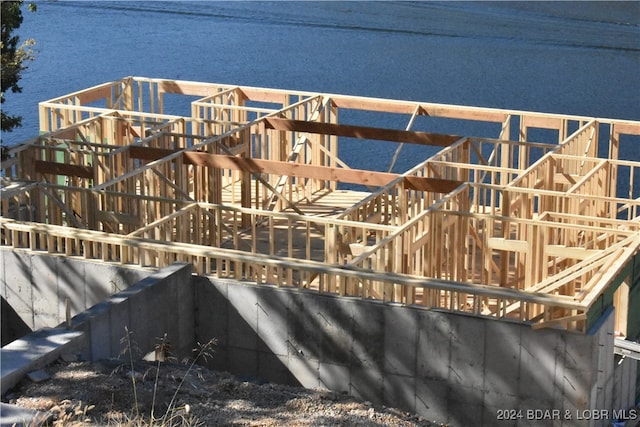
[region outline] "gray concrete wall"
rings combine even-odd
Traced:
[[[614,373],[611,378],[612,386],[612,390],[613,408],[629,408],[634,406],[639,402],[634,399],[636,395],[636,383],[638,375],[638,361],[630,358],[622,358],[619,356],[615,356]]]
[[[111,295],[125,289],[153,272],[133,266],[124,266],[49,255],[45,253],[41,254],[3,248],[0,251],[0,294],[30,329],[35,330],[45,327],[54,327],[65,321],[66,299],[70,300],[72,316],[106,299]]]
[[[195,343],[217,338],[219,345],[209,367],[232,372],[242,377],[341,391],[376,404],[396,407],[419,414],[428,419],[454,426],[480,425],[559,426],[608,425],[609,419],[576,420],[576,416],[590,414],[589,410],[627,409],[632,403],[637,363],[629,361],[616,365],[613,353],[613,310],[609,310],[587,335],[547,329],[536,331],[525,325],[444,312],[384,304],[376,301],[337,297],[290,289],[194,277],[188,264],[178,264],[157,272],[72,318],[73,329],[81,334],[73,344],[83,359],[94,360],[117,356],[124,348],[121,342],[127,326],[142,353],[150,352],[166,332],[174,354],[187,355]],[[102,290],[114,285],[116,270],[101,270],[86,262],[78,266],[63,259],[46,259],[18,254],[13,260],[23,264],[3,273],[3,287],[17,290],[32,298],[41,282],[54,283],[56,291],[45,289],[52,300],[73,291],[61,286],[59,277],[72,277]],[[521,418],[500,421],[497,416],[507,410],[520,411]],[[538,419],[545,413],[558,417],[548,421]],[[81,287],[78,292],[85,294],[80,301],[85,304],[87,290]],[[30,314],[38,315],[34,301]],[[96,296],[103,290],[91,291]],[[541,415],[528,415],[531,410]]]
[[[72,320],[71,330],[84,332],[86,344],[79,352],[79,358],[93,361],[107,358],[118,357],[130,346],[122,341],[130,331],[131,348],[137,349],[137,356],[141,357],[154,350],[155,346],[161,343],[164,335],[173,355],[179,358],[190,356],[195,343],[194,329],[194,297],[191,264],[177,263],[160,270],[76,316]]]
[[[2,394],[17,384],[26,373],[51,363],[62,354],[76,355],[79,359],[92,361],[109,358],[126,357],[126,348],[132,348],[136,359],[153,350],[165,333],[173,355],[179,358],[190,356],[194,345],[194,315],[193,284],[190,264],[177,263],[151,275],[72,318],[70,331],[62,327],[39,330],[0,348]],[[131,346],[120,341],[127,335],[126,327],[131,333]]]
[[[359,398],[417,413],[428,419],[456,426],[481,425],[558,426],[608,425],[608,420],[576,420],[578,415],[590,414],[591,409],[613,409],[615,377],[613,355],[613,315],[610,311],[590,334],[584,335],[549,329],[533,330],[525,325],[422,309],[387,305],[373,301],[327,296],[293,290],[196,278],[196,339],[202,341],[215,336],[219,341],[218,351],[210,366],[249,378],[343,391]],[[519,410],[523,418],[510,420],[497,420],[498,412],[509,409]],[[558,419],[545,421],[527,412],[536,410],[558,415]]]

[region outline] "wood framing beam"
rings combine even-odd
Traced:
[[[77,97],[80,104],[85,105],[95,101],[103,99],[107,99],[112,93],[113,83],[105,83],[100,85],[89,88],[82,91],[76,92],[67,96],[70,98],[73,96]]]
[[[92,179],[94,178],[94,171],[93,167],[67,164],[49,161],[35,160],[35,169],[36,173],[58,175]]]
[[[379,172],[372,172],[364,170],[334,168],[282,161],[263,160],[242,158],[233,156],[193,152],[184,152],[184,164],[191,164],[216,168],[239,170],[256,174],[272,174],[341,182],[357,183],[365,185],[382,186],[395,179],[398,175]]]
[[[150,161],[155,161],[181,150],[166,149],[138,146],[132,145],[128,147],[129,152],[129,156],[132,158],[145,160]]]
[[[404,144],[402,142],[396,149],[396,150],[393,156],[389,167],[387,171],[391,173],[399,156],[401,150]],[[410,119],[408,124],[405,129],[406,131],[410,131],[416,118],[421,111],[421,109],[419,105],[417,105]]]
[[[66,215],[67,220],[75,225],[76,227],[86,229],[86,226],[78,221],[76,218],[76,212],[65,204],[60,198],[56,192],[50,190],[45,187],[39,186],[51,199]]]
[[[640,135],[640,125],[636,123],[630,122],[629,123],[625,122],[615,122],[615,131],[617,134]]]
[[[464,183],[463,181],[434,178],[410,176],[406,176],[404,179],[404,184],[406,189],[421,191],[426,191],[445,194],[454,190]]]
[[[509,116],[509,113],[501,110],[495,110],[476,107],[464,107],[448,105],[430,104],[421,104],[421,106],[427,115],[434,117],[453,119],[471,120],[492,122],[501,124],[505,122]]]
[[[128,147],[130,157],[132,158],[150,161],[158,160],[175,153],[181,150],[166,149],[147,147],[132,145]]]
[[[303,147],[307,144],[309,140],[305,134],[299,136],[292,150],[289,155],[288,163],[295,164]],[[281,194],[290,177],[286,175],[281,175],[278,181],[274,187],[277,193]],[[268,204],[268,210],[275,210],[276,204],[278,198],[275,192],[271,197],[271,199]],[[317,105],[321,105],[320,103]]]
[[[165,157],[181,151],[181,149],[165,149],[131,145],[128,148],[130,157],[135,159],[139,159],[148,161],[152,161],[159,160]],[[239,148],[245,150],[247,146],[241,145],[243,146],[236,146],[229,148],[230,154],[236,154]]]
[[[133,237],[143,235],[144,233],[154,229],[160,225],[167,223],[187,213],[189,213],[193,210],[198,207],[198,203],[191,203],[179,209],[168,215],[150,223],[141,228],[139,228],[132,232],[126,235],[129,237]],[[109,214],[113,214],[113,212],[109,212]]]
[[[43,136],[43,140],[48,141],[54,141],[59,144],[61,141],[55,141],[59,139],[64,140],[70,140],[76,142],[75,140],[79,132],[77,125],[69,128],[64,128],[44,137]]]
[[[595,255],[601,252],[601,250],[593,249],[589,249],[578,247],[574,247],[563,245],[558,245],[548,244],[545,248],[545,252],[548,257],[568,258],[572,259],[583,260]]]
[[[536,128],[547,129],[560,130],[562,127],[564,118],[560,117],[545,115],[523,115],[521,119],[521,128]]]
[[[266,128],[284,131],[290,131],[305,132],[314,134],[331,135],[364,139],[368,139],[418,144],[420,145],[439,146],[445,147],[451,145],[461,138],[461,136],[411,131],[351,125],[328,123],[308,122],[306,121],[277,118],[264,118]]]
[[[280,90],[263,88],[249,87],[239,87],[238,92],[246,99],[250,101],[277,104],[279,107],[272,110],[277,111],[284,107],[288,94]]]
[[[215,95],[224,90],[224,86],[207,83],[194,82],[190,81],[168,80],[158,81],[158,89],[160,93],[169,93],[205,97]]]
[[[528,241],[524,240],[518,240],[502,238],[492,238],[487,238],[487,243],[486,247],[489,249],[492,249],[504,251],[510,251],[514,252],[527,253],[529,250],[529,246]]]
[[[193,165],[236,170],[240,170],[256,174],[273,174],[285,176],[315,179],[375,186],[383,186],[394,180],[398,179],[401,175],[390,173],[364,170],[327,167],[281,161],[250,159],[226,155],[195,152],[183,152],[183,163]],[[406,188],[419,191],[428,191],[440,193],[448,193],[464,183],[459,181],[411,176],[413,177],[403,177]]]
[[[498,123],[504,123],[510,114],[506,111],[477,107],[469,107],[440,104],[420,103],[418,115],[455,119],[486,121]],[[333,105],[339,108],[385,112],[391,113],[412,114],[415,109],[416,102],[392,100],[387,99],[334,95],[330,95],[332,100]]]
[[[385,112],[405,114],[412,114],[416,108],[416,102],[411,102],[383,99],[376,98],[356,97],[336,95],[331,95],[332,104],[338,108],[351,109]],[[419,114],[423,115],[428,113],[421,108],[420,109]]]
[[[586,313],[580,313],[580,314],[568,316],[563,317],[540,322],[531,324],[531,328],[535,330],[541,329],[543,328],[552,327],[560,325],[566,325],[571,322],[585,320],[587,317]]]

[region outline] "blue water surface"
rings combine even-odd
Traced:
[[[151,2],[81,2],[53,1],[37,3],[37,13],[25,12],[20,36],[37,40],[37,58],[22,77],[22,94],[8,94],[7,112],[24,116],[24,127],[2,135],[3,144],[15,144],[38,134],[38,102],[130,75],[248,85],[367,96],[640,120],[640,2],[291,2]],[[364,148],[355,144],[341,148],[344,161],[367,161],[367,166],[385,170],[394,149],[383,144]],[[399,171],[432,153],[425,146],[405,149],[398,163]],[[640,159],[635,140],[622,147],[626,157]],[[405,126],[408,118],[404,117],[391,125]]]

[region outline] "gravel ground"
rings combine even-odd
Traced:
[[[133,366],[116,360],[90,363],[86,362],[58,363],[45,369],[50,378],[38,384],[26,379],[4,398],[5,402],[50,413],[50,424],[57,426],[75,426],[92,425],[121,426],[169,425],[180,426],[399,426],[433,426],[437,425],[414,415],[391,408],[375,407],[370,402],[362,402],[348,396],[324,390],[245,382],[227,373],[212,371],[196,365],[192,366],[168,362],[135,362]],[[162,420],[150,423],[152,410],[156,419],[164,416]]]

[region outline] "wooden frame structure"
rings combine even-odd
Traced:
[[[0,243],[15,250],[45,251],[51,254],[160,268],[178,260],[190,262],[199,274],[439,309],[585,332],[610,305],[629,306],[629,289],[636,280],[627,267],[636,261],[640,238],[640,162],[618,160],[620,140],[640,136],[640,122],[214,84],[130,77],[46,101],[39,104],[41,136],[11,149],[2,166]],[[350,167],[339,157],[338,142],[351,138],[433,146],[435,153],[401,174]],[[414,130],[419,119],[442,127],[481,123],[495,134],[470,137]],[[349,111],[393,114],[406,118],[407,127],[398,129],[367,123],[342,122]],[[627,333],[628,309],[618,310],[617,329]],[[178,105],[191,110],[187,115],[166,113]],[[338,183],[360,184],[365,190],[344,190]],[[535,134],[544,134],[548,140],[536,143]]]

